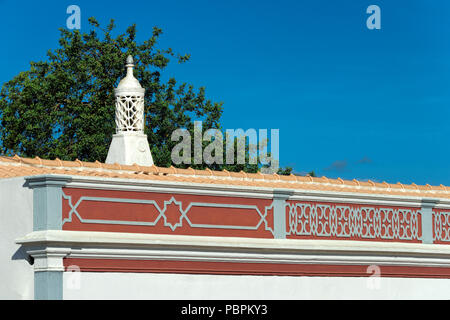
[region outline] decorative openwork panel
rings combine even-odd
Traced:
[[[450,211],[438,210],[434,210],[433,213],[433,238],[434,242],[438,243],[441,242],[450,242]]]
[[[144,95],[125,95],[127,96],[117,95],[116,98],[116,111],[115,115],[116,129],[117,133],[127,131],[140,132],[144,131]]]
[[[390,240],[419,242],[421,230],[420,213],[420,209],[408,208],[392,208],[388,207],[359,205],[315,203],[289,202],[287,206],[288,221],[287,232],[289,238],[318,238],[341,239],[364,240],[379,240],[386,241]]]

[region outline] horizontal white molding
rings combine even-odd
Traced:
[[[295,189],[295,184],[290,188],[275,188],[248,186],[226,185],[227,179],[211,179],[211,184],[184,182],[151,180],[116,178],[93,177],[66,175],[70,178],[65,187],[107,190],[148,192],[190,194],[196,195],[220,196],[254,198],[272,199],[275,191],[284,191],[291,195],[288,200],[299,201],[322,201],[343,203],[368,204],[395,206],[399,206],[420,207],[423,199],[438,199],[437,207],[443,209],[450,208],[450,199],[436,197],[432,192],[427,197],[419,196],[412,196],[351,192],[345,192],[346,188],[342,186],[342,191],[323,191]],[[51,177],[51,175],[36,176],[26,177],[26,179],[36,179],[39,177]],[[362,186],[360,190],[365,190]]]
[[[441,209],[450,210],[450,201],[444,201],[440,200],[442,201],[436,205],[435,208],[437,209]]]
[[[422,198],[401,198],[393,196],[383,195],[364,195],[352,193],[353,194],[320,193],[306,192],[299,196],[299,192],[297,192],[287,200],[293,201],[297,201],[302,202],[306,201],[315,202],[342,203],[350,204],[371,205],[377,205],[394,206],[407,207],[420,208],[422,203]]]
[[[41,256],[43,251],[56,253],[60,259],[65,258],[105,259],[194,261],[217,262],[254,263],[318,264],[335,265],[368,265],[438,267],[450,267],[450,245],[419,244],[341,240],[324,240],[264,239],[220,237],[185,236],[95,232],[77,231],[55,231],[39,231],[31,233],[15,242],[31,248],[45,248],[38,251],[31,249],[27,252],[33,256],[33,252],[38,252]],[[45,263],[40,263],[40,271],[45,270]],[[54,267],[63,265],[53,262]]]
[[[66,187],[75,188],[81,188],[107,190],[126,191],[148,192],[189,194],[196,195],[222,196],[237,197],[272,199],[273,189],[269,188],[227,185],[223,184],[207,184],[186,182],[166,181],[134,179],[114,178],[92,177],[75,176],[71,176],[71,181],[66,184]]]

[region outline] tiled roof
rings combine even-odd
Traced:
[[[222,171],[203,170],[156,167],[157,166],[146,167],[135,165],[106,164],[98,162],[66,161],[57,159],[53,160],[48,160],[37,158],[22,158],[17,155],[13,157],[0,156],[0,179],[5,178],[50,174],[99,177],[110,178],[141,179],[148,180],[182,182],[247,186],[252,187],[285,188],[299,190],[306,190],[361,193],[396,195],[436,198],[450,198],[450,187],[442,186],[419,185],[413,184],[405,185],[400,183],[394,184],[365,181],[334,179],[298,176],[293,175],[285,176],[274,174],[270,175],[266,174]]]

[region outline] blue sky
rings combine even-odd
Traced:
[[[166,75],[198,86],[205,86],[208,98],[225,103],[222,124],[225,129],[250,128],[280,129],[280,160],[282,166],[293,166],[296,172],[314,171],[321,176],[421,184],[450,185],[450,131],[448,123],[450,116],[450,2],[443,0],[426,1],[400,0],[380,1],[332,0],[300,1],[136,1],[124,2],[99,0],[93,1],[24,1],[0,0],[0,31],[3,45],[0,51],[0,84],[28,68],[29,62],[45,59],[46,50],[56,48],[60,28],[66,26],[66,8],[73,3],[81,7],[82,29],[88,29],[87,17],[94,16],[103,24],[114,18],[120,32],[133,23],[137,24],[139,41],[148,38],[154,25],[163,28],[160,47],[171,46],[176,52],[192,54],[190,63],[168,67]],[[376,3],[381,9],[381,30],[369,30],[366,26],[366,7]]]

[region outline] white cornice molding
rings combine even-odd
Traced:
[[[65,179],[65,187],[76,188],[84,188],[106,190],[147,192],[173,193],[203,195],[257,198],[272,199],[275,192],[284,191],[290,194],[289,200],[300,201],[320,201],[329,202],[399,206],[420,207],[424,199],[435,199],[439,201],[435,208],[450,209],[450,199],[434,198],[432,193],[429,197],[411,196],[348,192],[342,191],[338,192],[326,191],[306,190],[283,188],[276,188],[228,185],[219,183],[221,180],[212,180],[211,184],[185,182],[151,180],[95,177],[66,175],[41,175],[25,177],[26,181],[49,181],[54,177],[61,181]]]
[[[54,270],[62,271],[62,257],[93,259],[157,260],[256,263],[322,264],[345,265],[365,265],[450,267],[450,245],[420,244],[341,240],[322,240],[266,239],[190,236],[160,235],[75,231],[49,231],[33,232],[15,242],[26,247],[29,254],[35,258],[42,259],[35,268],[39,271]],[[50,263],[43,260],[47,258],[51,259]]]

